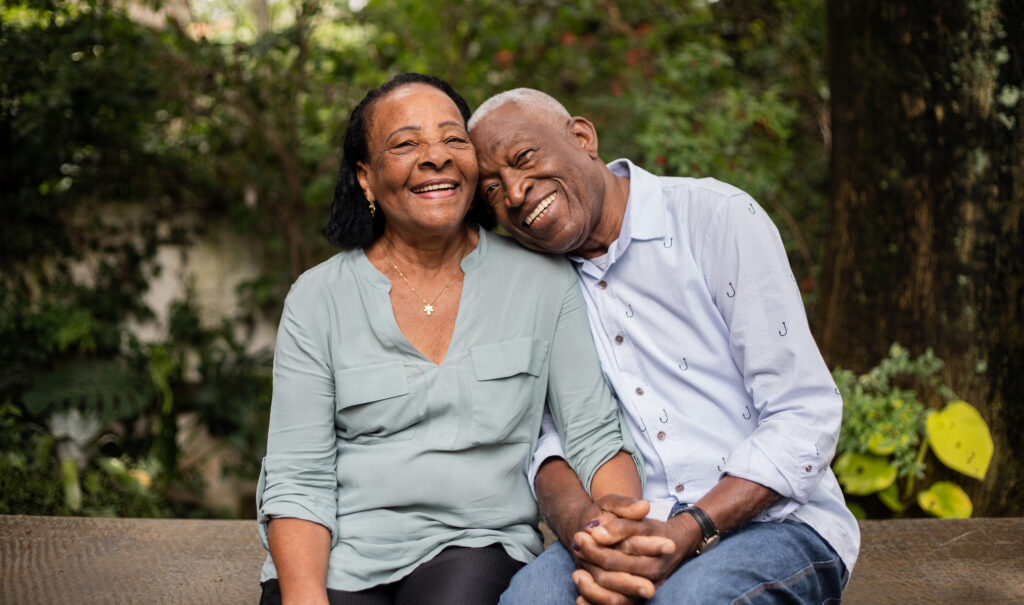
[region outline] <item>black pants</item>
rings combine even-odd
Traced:
[[[493,544],[482,548],[448,547],[431,560],[419,566],[409,575],[396,582],[356,592],[327,589],[329,605],[484,605],[497,602],[513,576],[524,564],[510,557],[501,545]],[[261,584],[263,590],[259,605],[280,605],[282,600],[278,579],[271,579]]]

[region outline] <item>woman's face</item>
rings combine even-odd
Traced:
[[[478,168],[474,148],[470,142],[463,118],[453,101],[443,92],[429,85],[416,83],[402,86],[391,91],[374,103],[368,117],[367,140],[368,156],[366,161],[358,163],[358,179],[368,199],[375,199],[379,211],[384,213],[388,230],[400,237],[404,234],[411,237],[428,234],[438,234],[460,227],[472,201],[478,177]]]

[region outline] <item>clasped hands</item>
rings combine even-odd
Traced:
[[[669,521],[662,521],[645,518],[651,508],[647,501],[624,496],[610,495],[598,500],[583,510],[580,516],[580,530],[573,535],[572,554],[577,565],[572,577],[581,595],[576,605],[623,605],[641,602],[654,595],[655,589],[663,582],[698,548],[701,538],[700,530],[688,515],[682,515]]]

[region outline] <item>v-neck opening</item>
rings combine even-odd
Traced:
[[[383,298],[390,312],[386,313],[389,330],[393,331],[392,337],[395,343],[429,363],[435,368],[442,368],[447,360],[451,357],[456,344],[459,340],[460,326],[465,323],[464,316],[467,303],[472,303],[466,291],[474,291],[471,287],[475,274],[474,269],[481,264],[486,247],[486,231],[477,226],[478,240],[476,247],[460,260],[460,267],[464,274],[457,313],[448,344],[440,363],[436,363],[415,345],[411,341],[399,325],[390,296],[390,292],[393,285],[389,277],[379,270],[362,251],[362,262],[367,270],[366,275],[371,285],[382,291]]]

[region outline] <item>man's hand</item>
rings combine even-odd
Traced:
[[[660,585],[698,548],[701,536],[699,526],[686,514],[667,522],[644,518],[648,508],[645,502],[619,498],[600,501],[603,515],[596,524],[592,522],[585,530],[573,535],[573,547],[579,547],[578,559],[588,562],[587,570],[596,584],[609,590],[624,584],[637,586],[636,579],[628,582],[621,576],[647,579],[650,588]],[[647,598],[649,595],[632,592],[625,595]],[[607,599],[587,599],[602,604]],[[606,579],[615,579],[610,587]],[[587,577],[582,575],[583,584],[587,584]],[[606,519],[610,512],[612,519]]]
[[[677,526],[645,518],[650,505],[646,501],[620,496],[609,496],[600,500],[585,510],[581,517],[590,516],[583,523],[584,529],[573,535],[573,553],[579,568],[572,576],[581,595],[580,603],[605,604],[617,605],[637,602],[653,596],[656,586],[673,573],[683,559],[678,541],[682,539]],[[600,514],[594,514],[594,508],[600,509]]]

